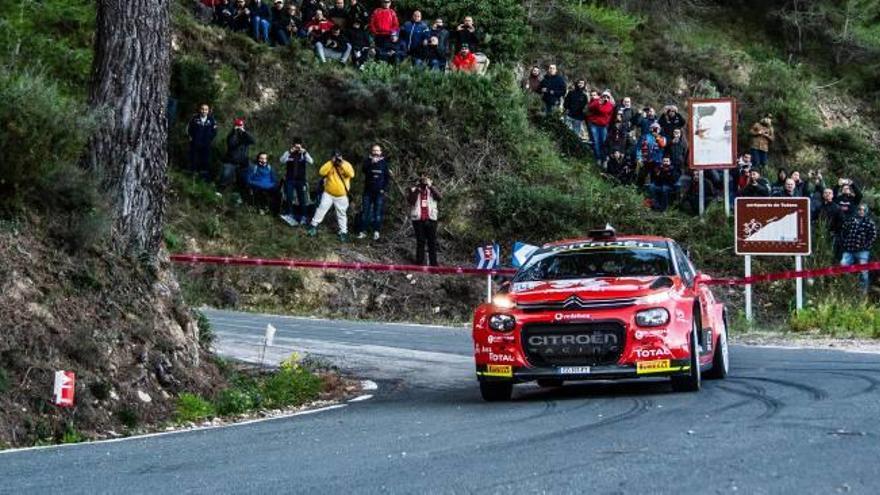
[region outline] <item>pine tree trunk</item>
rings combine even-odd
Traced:
[[[118,251],[132,255],[156,255],[161,244],[165,205],[167,154],[166,108],[170,73],[169,0],[98,0],[97,29],[89,102],[105,116],[103,125],[90,141],[87,158],[90,168],[101,175],[102,185],[110,203],[112,219],[112,244]]]

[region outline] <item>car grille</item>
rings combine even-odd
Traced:
[[[592,366],[616,364],[619,360],[625,346],[625,329],[622,323],[615,321],[572,324],[525,324],[522,330],[522,341],[524,350],[529,362],[536,366]]]
[[[633,298],[605,299],[582,299],[576,296],[572,296],[561,301],[550,301],[531,303],[518,303],[517,307],[522,310],[527,312],[550,311],[580,310],[589,309],[615,309],[628,307],[634,305],[637,301]]]

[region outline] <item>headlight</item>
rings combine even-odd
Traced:
[[[654,327],[666,324],[669,320],[669,314],[667,310],[663,308],[655,308],[641,311],[636,314],[636,322],[638,326],[649,327]]]
[[[515,318],[511,315],[505,314],[494,314],[489,317],[488,325],[491,330],[502,332],[509,332],[514,329],[516,322]]]

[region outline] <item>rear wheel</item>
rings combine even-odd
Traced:
[[[507,401],[511,399],[513,386],[513,382],[494,381],[496,382],[486,381],[480,381],[480,391],[483,399],[490,402],[503,401]]]
[[[673,390],[677,392],[692,392],[699,391],[701,387],[701,375],[698,349],[698,328],[700,327],[699,310],[695,308],[692,324],[692,331],[689,339],[690,361],[690,372],[686,375],[675,375],[671,377],[671,382]]]
[[[537,380],[537,384],[539,387],[548,388],[561,387],[563,384],[563,380],[554,378],[542,378]]]
[[[723,320],[723,330],[719,333],[713,356],[713,364],[712,369],[707,372],[705,376],[708,379],[722,379],[726,378],[729,372],[729,352],[726,334],[727,330],[726,314]]]

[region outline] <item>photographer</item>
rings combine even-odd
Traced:
[[[346,242],[348,238],[347,231],[347,211],[349,204],[350,181],[355,175],[354,169],[350,163],[344,160],[340,151],[335,151],[331,160],[322,165],[318,172],[323,179],[324,188],[319,205],[315,213],[307,232],[309,236],[315,236],[317,232],[317,226],[321,223],[331,207],[335,209],[339,231],[338,235],[341,242]]]
[[[751,168],[749,172],[749,178],[747,184],[742,190],[740,196],[745,197],[767,197],[771,196],[771,189],[767,180],[763,178],[758,170]]]
[[[229,186],[235,182],[237,178],[243,178],[249,161],[249,146],[255,144],[255,139],[245,129],[245,118],[236,118],[234,121],[234,126],[227,136],[226,140],[227,146],[227,152],[224,159],[223,168],[221,173],[220,184],[223,187]]]
[[[383,218],[384,199],[390,176],[389,161],[384,155],[380,145],[374,143],[369,157],[365,159],[362,168],[365,180],[360,219],[356,227],[358,239],[364,239],[368,228],[373,230],[373,240],[378,240],[380,236],[380,231]]]
[[[839,206],[834,200],[834,194],[832,188],[825,188],[821,193],[820,203],[812,210],[812,218],[813,222],[824,222],[831,236],[833,256],[835,260],[841,259],[842,252],[841,248],[840,237],[844,218],[842,214]]]
[[[751,139],[750,150],[753,160],[753,166],[761,171],[766,164],[768,159],[769,148],[775,137],[771,116],[767,115],[758,122],[754,123],[750,130]]]
[[[465,16],[461,24],[458,25],[455,32],[455,37],[456,43],[459,48],[465,44],[469,46],[471,51],[475,52],[479,51],[479,46],[483,41],[485,37],[483,32],[475,27],[473,17],[469,16]]]
[[[427,246],[429,263],[432,266],[438,266],[437,259],[437,241],[436,237],[437,229],[438,210],[437,203],[442,197],[438,189],[434,187],[431,179],[423,173],[414,186],[409,189],[408,200],[411,208],[410,215],[415,233],[416,241],[416,263],[423,266],[425,262],[425,250]]]
[[[284,194],[285,198],[284,211],[281,218],[290,225],[305,224],[307,217],[308,195],[308,168],[315,162],[303,145],[301,138],[295,138],[294,143],[289,150],[284,152],[280,158],[281,163],[286,164],[286,169],[284,185]],[[296,200],[296,208],[294,208],[294,196]]]
[[[837,185],[834,189],[834,194],[835,200],[840,207],[842,215],[846,217],[853,215],[856,211],[862,200],[863,196],[859,188],[854,183],[852,179],[844,178],[840,178]]]

